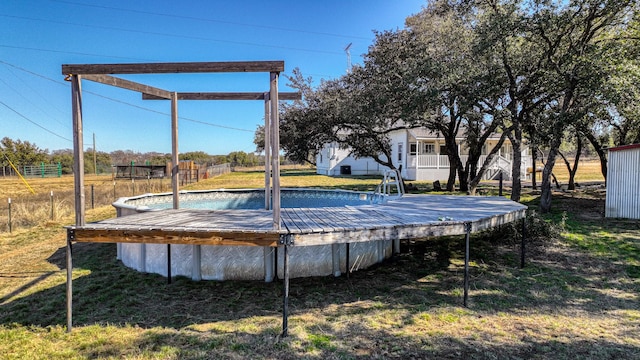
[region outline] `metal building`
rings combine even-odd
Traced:
[[[607,184],[605,217],[622,218],[640,219],[640,144],[634,144],[611,148],[609,149],[608,158]]]

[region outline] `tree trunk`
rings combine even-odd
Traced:
[[[469,184],[470,176],[468,165],[463,166],[462,162],[460,161],[457,168],[458,176],[460,183],[460,191],[462,191],[469,192],[470,190]]]
[[[577,135],[577,144],[576,155],[574,161],[573,168],[566,157],[559,151],[558,152],[564,162],[569,174],[569,178],[568,183],[567,190],[575,190],[575,176],[577,172],[581,153],[583,144],[581,138]]]
[[[513,154],[512,173],[512,191],[510,199],[517,202],[520,201],[521,193],[521,171],[522,157],[521,152],[522,136],[522,132],[521,128],[518,124],[514,124],[513,135],[510,139],[512,143]]]
[[[446,132],[441,133],[449,135],[444,137],[444,145],[447,150],[447,156],[449,159],[449,177],[447,180],[447,191],[455,191],[456,181],[456,172],[458,169],[458,165],[460,162],[460,156],[458,153],[458,146],[456,143],[456,138],[455,136],[457,127],[455,122],[451,122]],[[463,183],[463,179],[460,179],[460,186],[462,187]]]
[[[488,165],[490,164],[507,137],[508,131],[504,131],[501,136],[500,139],[494,148],[490,151],[481,167],[478,171],[476,175],[470,180],[469,185],[469,192],[472,196],[476,194],[477,187],[482,177],[485,172]]]
[[[531,173],[532,189],[537,191],[537,145],[533,142],[531,146],[532,162],[532,175]]]
[[[604,178],[606,184],[607,176],[607,159],[606,154],[602,145],[593,134],[589,130],[584,132],[588,140],[594,148],[599,157],[601,165],[601,172]]]
[[[560,140],[554,140],[552,142],[542,174],[541,194],[540,201],[540,209],[541,213],[548,213],[551,209],[552,196],[551,183],[551,177],[555,163],[560,143]]]
[[[465,191],[469,190],[469,182],[468,177],[463,174],[460,174],[460,170],[462,167],[462,160],[460,160],[460,154],[458,154],[458,144],[456,144],[454,137],[453,143],[447,143],[447,150],[449,153],[449,179],[450,181],[453,172],[453,180],[455,184],[455,178],[456,172],[458,175],[458,179],[459,183],[460,191]],[[449,183],[446,187],[448,188]]]
[[[446,191],[453,192],[455,189],[456,172],[456,168],[450,163],[448,181],[447,179]]]

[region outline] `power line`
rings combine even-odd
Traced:
[[[14,109],[5,103],[0,100],[0,104],[3,105],[24,119],[42,129],[49,133],[67,141],[71,142],[73,141],[52,131],[37,123]]]
[[[159,16],[182,19],[216,23],[233,25],[249,27],[261,29],[265,29],[309,34],[354,39],[370,40],[369,38],[363,37],[323,32],[319,32],[304,30],[279,27],[253,24],[228,21],[181,15],[155,12],[130,9],[91,4],[86,4],[77,2],[60,0],[49,0],[54,2],[63,3],[74,5],[104,9],[121,11],[142,14]]]
[[[87,90],[83,90],[83,92],[115,102],[119,103],[146,111],[163,115],[170,116],[170,114],[137,105],[120,100],[109,97],[93,92]],[[203,121],[182,117],[178,117],[181,119],[187,121],[201,124],[216,127],[240,131],[253,133],[255,131],[251,130],[245,129],[216,124]],[[13,67],[17,69],[39,77],[53,82],[60,85],[67,86],[65,83],[31,71],[15,65],[8,63],[4,61],[0,60],[2,64]]]
[[[143,59],[137,58],[108,55],[88,53],[68,51],[57,50],[51,49],[46,49],[29,47],[15,46],[10,45],[0,44],[0,47],[6,48],[26,50],[57,53],[76,55],[89,56],[107,58],[122,59],[129,60],[150,61],[147,59]]]
[[[63,126],[69,126],[69,124],[64,124],[58,119],[50,114],[37,104],[33,102],[30,98],[24,95],[8,83],[1,78],[0,81],[34,107],[59,124]],[[32,93],[37,95],[48,103],[39,91],[30,86],[28,82],[24,81],[10,68],[6,66],[6,70],[14,76],[20,81],[22,85],[28,88]],[[64,113],[59,109],[49,104],[51,106],[60,113]]]
[[[297,48],[274,45],[269,45],[258,43],[243,42],[195,36],[181,35],[166,33],[138,30],[127,29],[107,26],[91,25],[45,19],[26,17],[11,15],[0,14],[0,17],[12,18],[33,21],[38,21],[64,25],[78,26],[83,27],[119,31],[149,35],[163,36],[168,37],[215,42],[220,43],[225,43],[239,45],[254,46],[279,49],[286,50],[308,52],[338,55],[342,54],[338,52],[320,50]]]
[[[119,103],[150,112],[166,116],[170,116],[172,114],[140,106],[116,99],[99,94],[91,91],[83,90],[83,93],[88,93],[93,95],[99,97],[115,102]],[[254,133],[256,131],[222,125],[220,125],[211,123],[199,120],[192,119],[190,118],[180,117],[178,118],[187,121],[201,124],[215,127],[222,128],[239,131],[248,132]]]

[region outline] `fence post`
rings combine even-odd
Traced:
[[[54,220],[54,198],[53,191],[51,191],[50,194],[50,198],[51,216],[51,220]]]
[[[44,162],[41,162],[41,177],[44,178],[45,176],[45,167]]]
[[[11,198],[8,198],[8,221],[9,233],[13,232],[12,231],[12,227],[11,210]]]
[[[131,179],[132,183],[132,196],[135,196],[135,182],[134,178]]]
[[[94,209],[94,184],[92,184],[91,187],[91,208]]]
[[[502,197],[503,195],[503,174],[502,170],[500,170],[499,179],[499,196]]]
[[[113,193],[114,201],[117,200],[116,193],[116,182],[114,179],[113,184]]]

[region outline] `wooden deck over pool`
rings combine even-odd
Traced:
[[[526,206],[501,197],[459,196],[437,195],[406,195],[401,198],[389,201],[384,204],[322,208],[285,208],[281,210],[282,225],[280,230],[273,230],[272,212],[267,210],[224,210],[168,209],[141,213],[67,228],[70,241],[85,242],[157,243],[164,244],[279,246],[286,237],[288,245],[305,246],[385,240],[399,240],[435,236],[458,235],[465,234],[467,224],[471,225],[471,233],[508,223],[525,217]]]

